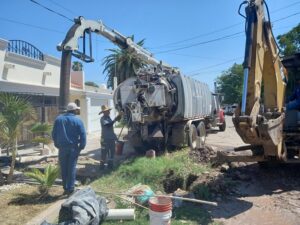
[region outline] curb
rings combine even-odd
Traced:
[[[45,220],[47,220],[47,222],[54,222],[58,217],[60,209],[62,204],[66,199],[61,199],[59,200],[50,206],[39,214],[33,218],[28,222],[24,225],[39,225]]]

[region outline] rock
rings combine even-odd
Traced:
[[[230,165],[230,168],[235,168],[239,167],[239,163],[236,162],[232,162],[228,165]]]
[[[229,170],[229,166],[227,164],[223,164],[220,169],[221,172],[227,172]]]
[[[244,162],[240,162],[239,165],[240,167],[244,167],[248,165]]]
[[[146,157],[149,158],[155,158],[156,154],[155,150],[151,149],[152,150],[148,150],[146,153]]]

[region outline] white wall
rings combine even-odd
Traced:
[[[0,91],[19,92],[30,92],[41,93],[52,96],[58,96],[58,92],[60,80],[60,59],[44,54],[44,61],[33,59],[29,57],[6,51],[8,43],[9,42],[0,38]],[[107,105],[112,106],[112,92],[113,91],[101,88],[91,88],[86,90],[71,88],[70,93],[70,101],[74,102],[78,98],[80,101],[81,112],[80,116],[88,133],[97,132],[101,130],[100,123],[100,119],[101,115],[98,115],[101,109],[101,105]],[[83,72],[77,72],[78,77],[74,77],[74,80],[79,82],[84,89],[84,73]],[[112,118],[114,118],[114,114],[112,110]]]
[[[51,87],[59,87],[60,73],[60,60],[51,56],[44,55],[44,61],[39,60],[18,54],[6,51],[8,41],[0,39],[0,79],[12,82],[33,85],[41,85]]]

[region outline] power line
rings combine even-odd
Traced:
[[[242,23],[237,23],[232,25],[231,25],[217,30],[202,34],[189,38],[182,40],[174,42],[167,44],[166,44],[152,48],[148,48],[150,49],[154,49],[163,48],[168,46],[177,44],[188,41],[192,40],[197,39],[200,37],[208,36],[208,35],[220,32],[226,30],[231,29],[229,28],[235,27],[241,24]]]
[[[35,25],[22,22],[9,19],[0,17],[0,20],[16,24],[18,24],[30,27],[37,29],[43,30],[47,31],[52,32],[63,34],[67,33],[62,31],[61,31],[45,27],[43,27]]]
[[[198,75],[202,75],[203,72],[208,72],[205,70],[212,68],[217,67],[224,64],[243,58],[244,57],[237,57],[239,58],[235,58],[221,62],[217,64],[205,67],[195,70],[191,71],[185,74],[190,74],[191,77],[198,76]],[[282,26],[284,27],[279,27],[274,29],[274,30],[283,29],[281,28],[291,27],[289,26]],[[198,72],[196,73],[193,72]],[[195,74],[192,74],[193,73]]]
[[[241,56],[239,57],[238,57],[224,61],[220,63],[212,65],[198,69],[187,73],[187,74],[191,74],[190,76],[192,76],[190,77],[196,76],[200,73],[199,72],[194,74],[192,74],[191,73],[198,71],[204,71],[208,69],[209,69],[222,65],[227,64],[227,63],[235,61],[244,57]]]
[[[195,55],[188,54],[172,53],[168,53],[168,55],[184,56],[185,57],[196,58],[205,59],[212,60],[210,59],[217,60],[224,60],[224,58],[209,57],[205,56]]]
[[[162,51],[154,53],[155,54],[159,54],[171,52],[180,50],[189,48],[205,44],[218,41],[230,38],[231,37],[233,37],[239,34],[244,33],[242,30],[241,32],[239,32],[227,35],[217,38],[201,42],[196,43],[182,47],[177,48],[164,51]]]
[[[300,3],[300,1],[296,1],[298,2],[295,2],[284,7],[279,8],[271,12],[273,14],[279,12],[277,11],[281,11],[287,8],[289,8],[295,5]]]
[[[279,19],[273,21],[273,23],[284,20],[286,19],[300,14],[300,12],[297,12],[295,13],[285,17],[283,17]]]
[[[244,33],[244,31],[240,31],[242,32],[239,32],[223,36],[222,36],[218,38],[213,39],[201,42],[200,42],[185,46],[172,49],[167,50],[154,53],[155,54],[160,54],[172,52],[176,51],[193,47],[205,44],[222,40],[230,38],[242,33]],[[294,16],[300,14],[300,12],[299,12],[292,14],[282,18],[278,19],[274,21],[273,22],[273,23],[284,20],[286,19]]]
[[[238,23],[230,25],[226,27],[222,28],[206,33],[202,34],[189,38],[178,41],[165,44],[156,47],[148,48],[151,49],[155,49],[169,47],[167,46],[173,45],[184,42],[196,39],[200,37],[207,36],[211,34],[217,33],[237,26],[243,24],[242,22],[240,23]],[[300,1],[298,1],[280,8],[273,11],[272,13],[276,13],[283,10],[287,8],[289,8],[295,5],[300,3]],[[274,22],[278,21],[277,19],[276,21],[272,21]],[[287,17],[287,18],[291,17],[291,16]],[[298,14],[294,14],[296,15]]]
[[[65,10],[66,11],[67,11],[72,14],[78,16],[78,14],[71,10],[58,3],[53,0],[47,0],[49,1],[53,4]]]
[[[33,3],[34,3],[43,8],[53,13],[66,19],[72,22],[73,22],[73,20],[66,16],[47,7],[41,4],[34,0],[28,0]]]

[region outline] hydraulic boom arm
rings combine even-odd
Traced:
[[[60,85],[60,96],[59,103],[60,111],[64,111],[69,100],[70,77],[71,59],[72,55],[86,62],[93,62],[94,60],[92,57],[92,49],[91,34],[92,32],[101,35],[122,49],[127,49],[136,55],[142,60],[151,65],[158,67],[162,69],[171,70],[172,67],[154,58],[152,54],[143,48],[132,41],[132,39],[124,36],[115,30],[107,28],[101,21],[86,20],[82,17],[78,17],[80,18],[74,20],[75,24],[71,27],[62,43],[57,46],[58,50],[62,52],[61,68]],[[89,37],[89,51],[90,55],[86,55],[86,49],[85,38],[88,33]],[[83,39],[83,52],[78,51],[78,40],[82,37]]]
[[[244,82],[241,109],[237,111],[233,120],[236,129],[243,141],[257,147],[258,146],[263,151],[262,158],[274,157],[280,159],[284,153],[282,142],[282,131],[284,116],[283,110],[287,77],[282,66],[277,47],[271,28],[270,21],[265,20],[264,7],[267,7],[264,0],[249,0],[241,4],[247,4],[246,11],[246,16],[241,15],[246,18],[246,40],[244,64]]]

